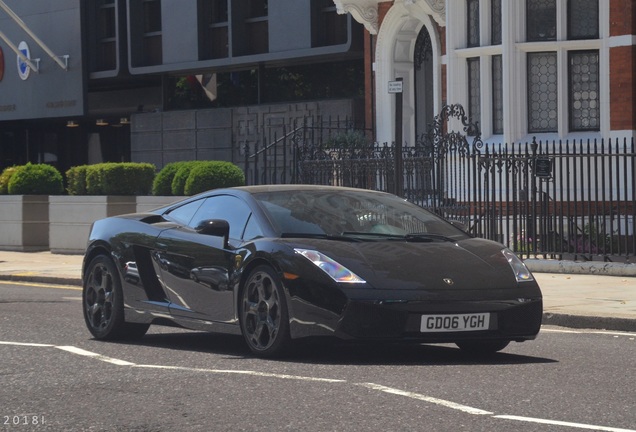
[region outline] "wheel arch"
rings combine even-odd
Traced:
[[[288,289],[284,282],[283,272],[280,266],[276,265],[273,261],[262,256],[258,256],[248,262],[242,270],[238,285],[235,301],[235,311],[237,318],[239,313],[239,304],[242,291],[249,276],[255,268],[261,265],[266,265],[273,269],[278,275],[281,281],[282,287],[284,292],[288,310],[291,316],[290,306],[291,306],[289,290]]]
[[[111,255],[111,249],[106,242],[99,241],[92,244],[88,247],[83,259],[82,272],[81,276],[83,280],[86,275],[85,273],[89,265],[93,259],[99,255],[105,255],[114,262]]]

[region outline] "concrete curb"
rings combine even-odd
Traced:
[[[636,319],[611,317],[590,316],[565,314],[560,313],[544,312],[542,322],[543,325],[551,325],[570,328],[604,330],[631,332],[636,332]]]
[[[571,274],[599,275],[610,276],[621,276],[636,277],[636,264],[632,264],[595,261],[584,262],[574,261],[542,260],[543,259],[527,259],[523,261],[529,269],[534,273],[548,273]]]
[[[82,287],[82,281],[80,278],[66,277],[33,276],[21,275],[0,275],[0,280],[19,282],[23,282],[42,283],[56,285],[66,285],[73,286]]]

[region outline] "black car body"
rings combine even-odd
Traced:
[[[322,186],[278,185],[213,190],[149,213],[114,216],[93,223],[83,267],[83,309],[88,328],[97,339],[142,337],[150,324],[171,324],[186,328],[243,335],[254,353],[265,356],[283,353],[292,340],[312,336],[334,336],[342,339],[453,343],[472,351],[499,351],[511,341],[533,340],[539,332],[542,314],[542,296],[538,285],[523,263],[501,244],[473,237],[435,215],[394,195],[367,190]]]

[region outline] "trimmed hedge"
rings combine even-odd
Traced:
[[[166,165],[162,168],[156,176],[153,183],[152,194],[156,196],[169,196],[173,195],[172,190],[172,183],[175,176],[180,167],[189,162],[185,161],[181,161],[177,162],[173,162]]]
[[[14,195],[58,195],[63,193],[64,190],[62,174],[54,167],[47,164],[35,164],[27,163],[26,165],[18,166],[10,177],[7,187],[8,193]]]
[[[176,172],[174,176],[173,180],[171,184],[171,191],[173,196],[179,196],[186,195],[185,190],[185,185],[188,178],[192,169],[196,166],[205,162],[203,161],[186,161],[181,163]]]
[[[70,195],[147,195],[151,192],[156,169],[154,165],[147,163],[139,163],[126,162],[122,163],[104,163],[74,167],[67,171],[68,191]]]
[[[244,174],[240,168],[230,162],[218,161],[205,161],[197,164],[193,166],[185,183],[184,190],[184,195],[194,195],[212,189],[239,186],[243,186],[245,182]]]
[[[16,166],[12,166],[4,169],[0,175],[0,195],[3,195],[8,194],[8,183],[12,176],[15,172],[17,168]]]
[[[223,161],[180,161],[167,164],[156,176],[153,185],[153,195],[177,196],[192,195],[212,189],[226,187],[241,186],[245,184],[245,178],[241,169],[232,163]]]
[[[67,186],[67,190],[70,195],[86,195],[87,193],[86,176],[89,165],[83,165],[72,167],[66,171]]]

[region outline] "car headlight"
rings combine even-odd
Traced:
[[[365,283],[367,282],[342,265],[318,251],[305,249],[295,248],[295,252],[303,256],[330,276],[335,282],[350,283]]]
[[[533,276],[524,263],[510,250],[506,248],[507,249],[502,249],[502,253],[508,262],[512,269],[518,282],[530,281],[534,280]]]

